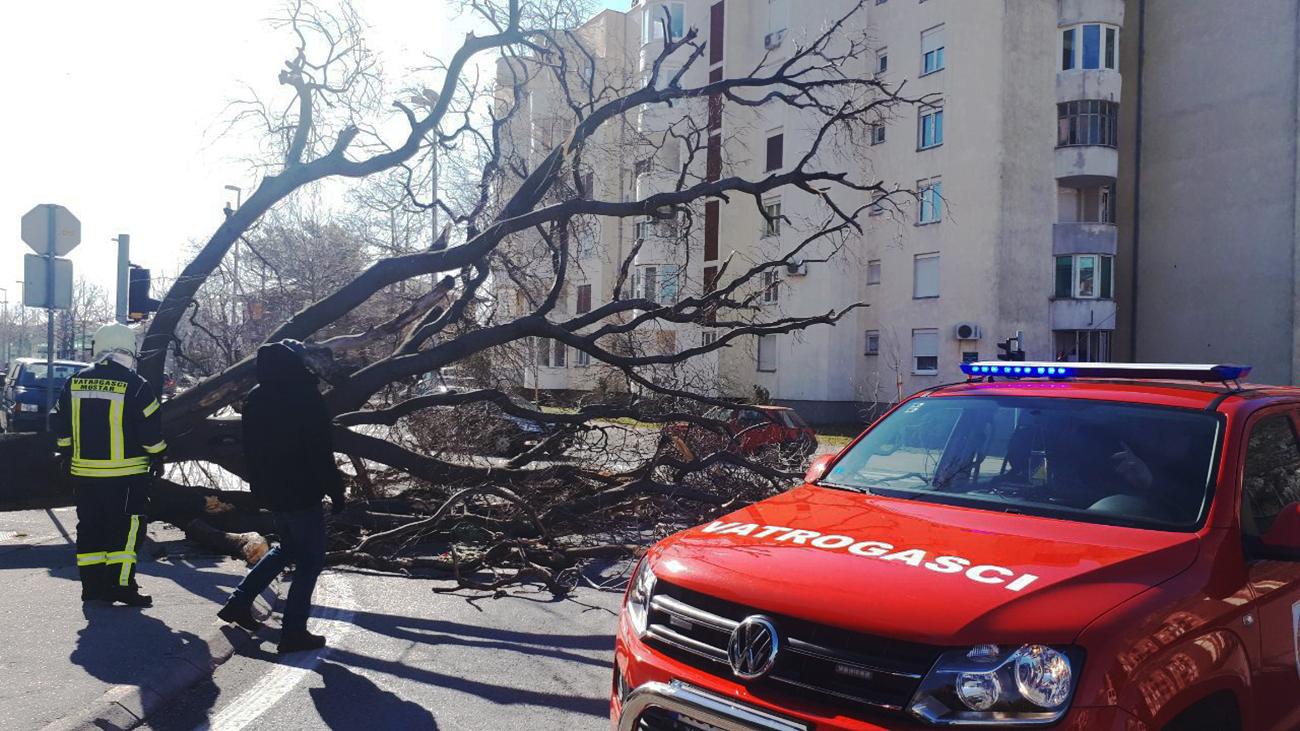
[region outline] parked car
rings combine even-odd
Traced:
[[[1219,729],[1289,731],[1300,724],[1300,387],[1237,386],[1248,367],[973,362],[962,366],[973,381],[925,391],[899,404],[841,452],[815,458],[802,486],[656,543],[635,568],[620,617],[612,679],[611,716],[614,729],[924,729],[948,727],[1048,727],[1090,731]]]
[[[740,405],[731,408],[718,407],[707,412],[705,416],[723,423],[725,435],[703,426],[680,422],[665,425],[661,430],[661,444],[675,452],[675,456],[684,462],[721,450],[747,457],[771,457],[802,465],[815,451],[817,444],[815,431],[790,407],[766,405]]]
[[[43,430],[46,416],[46,396],[50,381],[47,377],[47,363],[44,359],[28,358],[16,358],[11,364],[3,379],[3,395],[0,399],[0,419],[5,432],[30,432]],[[57,360],[53,363],[53,387],[56,398],[67,379],[90,365],[84,362]]]

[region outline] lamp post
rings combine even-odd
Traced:
[[[10,329],[8,305],[8,293],[6,288],[0,288],[0,293],[3,293],[3,300],[0,300],[0,307],[4,308],[0,314],[0,341],[0,355],[3,359],[6,369],[10,361],[9,342],[9,333]]]
[[[24,293],[24,282],[21,280],[14,280],[19,287],[19,296],[18,301],[20,305],[19,311],[21,320],[18,334],[20,357],[25,350],[27,342],[26,321],[25,313],[27,309],[23,303]]]
[[[239,289],[239,237],[236,237],[233,244],[232,261],[232,294],[231,325],[233,326],[238,318],[239,302],[238,303]],[[242,189],[238,186],[227,184],[224,189],[235,193],[235,205],[232,209],[228,200],[224,210],[227,219],[242,206]]]

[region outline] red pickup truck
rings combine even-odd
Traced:
[[[620,618],[611,689],[611,725],[616,730],[765,729],[772,731],[919,729],[950,727],[1052,727],[1074,731],[1224,729],[1282,731],[1300,728],[1300,388],[1237,385],[1247,367],[976,362],[963,367],[972,381],[924,391],[899,404],[839,454],[817,458],[800,487],[668,538],[651,548],[634,572]]]

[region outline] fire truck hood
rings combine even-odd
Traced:
[[[1138,529],[932,504],[806,485],[665,540],[649,556],[659,579],[769,613],[796,617],[856,631],[942,645],[962,645],[995,642],[1070,643],[1095,618],[1145,589],[1169,579],[1192,565],[1200,544],[1195,534]]]

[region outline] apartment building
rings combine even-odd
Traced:
[[[855,421],[870,404],[887,403],[925,387],[959,379],[962,360],[994,358],[997,342],[1019,333],[1031,359],[1110,359],[1116,325],[1116,186],[1120,162],[1118,135],[1125,51],[1123,0],[870,0],[849,32],[867,33],[873,48],[845,73],[874,75],[925,103],[900,107],[843,156],[857,178],[913,189],[919,196],[890,199],[864,217],[864,235],[846,238],[836,258],[819,263],[819,251],[760,282],[766,316],[822,314],[856,301],[868,303],[835,326],[757,338],[704,359],[701,368],[722,396],[749,397],[759,388],[816,422]],[[565,300],[573,313],[611,296],[622,259],[636,250],[630,285],[636,294],[663,301],[710,286],[724,261],[759,261],[788,248],[829,219],[821,197],[791,189],[765,197],[761,205],[789,221],[769,224],[748,200],[702,202],[692,229],[684,232],[658,221],[597,221],[583,250],[582,273]],[[581,28],[606,72],[638,80],[662,47],[663,37],[695,26],[709,42],[709,50],[683,81],[688,85],[751,73],[765,56],[773,62],[852,7],[854,0],[636,0],[626,12],[604,11]],[[709,127],[709,143],[699,162],[706,176],[738,174],[753,178],[784,167],[808,149],[815,122],[784,107],[707,106],[683,107]],[[647,140],[663,142],[666,127],[683,112],[656,107],[601,132],[611,154],[590,172],[595,197],[643,197],[667,186],[679,162],[670,146],[653,146],[650,158],[633,151]],[[576,392],[593,387],[591,366],[553,344],[536,343],[526,386]],[[540,88],[529,91],[530,109],[512,132],[516,144],[536,144],[552,120],[562,126],[563,110],[546,108],[558,97]],[[657,332],[648,347],[678,350],[718,336],[708,328],[690,325]],[[519,296],[501,279],[501,299]],[[848,198],[845,207],[872,203]]]
[[[1123,359],[1206,362],[1244,362],[1254,364],[1253,381],[1300,384],[1300,191],[1297,187],[1300,101],[1300,10],[1294,0],[1253,0],[1247,3],[1183,0],[1176,3],[1132,0],[1128,4],[1129,32],[1121,45],[1125,84],[1121,106],[1120,145],[1121,191],[1118,202],[1121,241],[1118,289],[1122,296],[1117,337]]]

